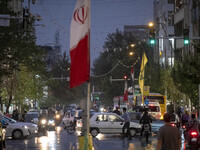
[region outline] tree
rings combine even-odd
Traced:
[[[177,88],[183,93],[189,96],[193,103],[194,104],[197,106],[198,102],[198,87],[200,83],[200,70],[199,72],[200,64],[200,45],[194,45],[195,52],[193,53],[195,54],[185,55],[183,58],[183,60],[178,60],[175,64],[175,66],[172,71],[172,76],[174,80],[174,82]]]
[[[66,55],[66,53],[64,53],[62,59],[59,59],[55,61],[51,71],[50,74],[49,80],[47,84],[48,84],[49,95],[47,99],[41,103],[44,105],[47,105],[52,106],[56,104],[62,104],[79,103],[81,98],[86,97],[88,92],[83,89],[87,89],[86,85],[84,84],[77,87],[71,89],[69,86],[69,81],[66,80],[67,77],[69,77],[70,71],[70,64],[69,59]],[[62,78],[66,78],[64,79],[62,81]]]
[[[140,63],[143,52],[145,52],[150,63],[151,62],[153,61],[153,56],[152,58],[153,53],[152,49],[149,45],[145,43],[140,41],[133,36],[129,36],[125,34],[118,30],[116,30],[116,32],[109,34],[108,35],[105,42],[104,47],[104,52],[100,53],[100,55],[94,62],[94,64],[92,70],[94,77],[92,80],[91,84],[96,86],[95,87],[100,90],[98,91],[104,92],[105,96],[106,97],[104,102],[103,103],[108,105],[112,104],[112,100],[114,96],[124,95],[124,82],[110,82],[110,77],[111,75],[113,79],[117,78],[118,79],[123,79],[124,75],[128,75],[128,78],[130,78],[130,74],[132,65],[137,61],[139,62],[134,65],[135,78],[139,76],[140,68]],[[134,52],[133,56],[130,56],[129,54],[130,50]],[[135,44],[134,48],[131,48],[130,44]],[[131,83],[128,84],[131,85]]]
[[[26,92],[24,96],[21,91],[20,93],[20,88],[19,83],[21,83],[18,74],[20,74],[22,68],[26,67],[28,72],[34,77],[36,76],[34,75],[40,75],[45,73],[45,66],[44,51],[36,45],[35,40],[36,39],[33,33],[33,28],[32,26],[35,20],[31,20],[24,30],[22,27],[22,22],[21,20],[13,19],[15,20],[10,20],[10,26],[8,27],[0,27],[0,52],[1,50],[0,57],[0,81],[2,89],[4,92],[3,94],[5,99],[8,99],[7,106],[7,110],[8,110],[13,98],[15,98],[25,100],[25,98],[29,97]],[[9,14],[12,16],[16,16],[18,12],[14,13],[9,7],[8,9],[7,2],[9,1],[4,1],[0,3],[0,14]],[[21,68],[22,65],[23,67]],[[34,89],[33,87],[32,90]]]

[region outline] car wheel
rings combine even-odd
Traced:
[[[135,136],[137,132],[136,129],[130,129],[131,138],[132,137],[134,137]]]
[[[94,137],[96,137],[97,136],[99,132],[98,133],[98,129],[94,128],[90,130],[91,135]]]
[[[18,130],[14,130],[12,134],[12,138],[15,139],[19,139],[23,137],[23,134],[21,130],[17,129]]]

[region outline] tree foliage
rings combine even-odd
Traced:
[[[94,64],[92,70],[93,73],[95,78],[92,78],[92,85],[94,85],[96,90],[103,92],[104,92],[106,98],[105,99],[104,104],[111,104],[113,100],[112,100],[114,96],[118,96],[123,95],[124,91],[124,82],[122,81],[114,82],[110,83],[110,76],[112,76],[112,79],[123,79],[124,75],[127,75],[129,79],[131,79],[130,75],[132,66],[135,62],[137,62],[134,66],[135,77],[136,79],[139,75],[140,69],[140,64],[143,52],[145,52],[149,61],[149,62],[153,62],[152,52],[152,48],[144,42],[139,41],[138,39],[131,35],[127,35],[118,30],[116,30],[116,32],[109,34],[108,35],[105,42],[104,47],[104,52],[101,52],[99,57],[94,61]],[[134,52],[133,56],[128,55],[131,51]],[[129,45],[134,44],[136,45],[133,48]],[[129,80],[129,84],[131,87],[131,83]],[[95,77],[95,76],[99,76],[100,77]],[[118,62],[120,61],[121,63]]]
[[[81,98],[85,98],[87,95],[87,90],[86,92],[87,86],[84,84],[79,86],[71,89],[69,86],[69,81],[65,78],[69,77],[70,73],[70,69],[69,71],[70,65],[69,58],[67,57],[65,53],[64,53],[62,59],[58,60],[55,61],[51,71],[50,74],[50,78],[48,82],[49,91],[49,95],[47,99],[43,102],[43,105],[47,105],[52,106],[56,104],[66,104],[75,103],[79,104]],[[62,79],[63,77],[64,79]]]
[[[200,45],[195,45],[194,47],[195,51],[193,54],[187,55],[184,56],[182,61],[177,61],[175,64],[175,66],[172,71],[172,76],[174,80],[174,82],[177,88],[183,93],[189,96],[189,97],[196,106],[198,103],[198,87],[200,83]]]
[[[36,39],[34,33],[33,26],[34,20],[32,20],[27,24],[26,28],[22,28],[22,20],[16,19],[10,19],[10,26],[6,27],[0,27],[0,52],[1,50],[0,57],[0,77],[1,89],[3,92],[2,97],[7,105],[7,110],[8,110],[13,98],[17,104],[23,104],[25,99],[33,99],[33,93],[37,93],[38,97],[37,99],[42,99],[43,86],[38,85],[32,82],[38,79],[35,79],[36,74],[42,78],[43,78],[45,73],[45,61],[44,57],[45,53],[41,48],[36,45],[35,41]],[[8,1],[2,1],[0,4],[0,14],[8,14],[11,16],[16,17],[20,12],[13,12],[8,6]],[[39,84],[43,84],[41,81]]]

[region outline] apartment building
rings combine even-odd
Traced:
[[[154,0],[154,26],[156,34],[156,44],[154,48],[154,60],[163,66],[170,65],[168,66],[173,66],[174,62],[174,46],[175,42],[174,37],[174,0]]]

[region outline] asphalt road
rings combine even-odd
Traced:
[[[25,139],[16,140],[8,139],[6,141],[6,150],[77,150],[78,146],[78,135],[81,133],[77,131],[73,134],[68,134],[62,127],[58,127],[55,131],[49,131],[45,136],[40,134],[38,135],[29,137]],[[96,150],[126,150],[130,148],[130,149],[143,150],[154,150],[156,146],[156,135],[153,135],[155,136],[149,138],[149,142],[146,142],[144,137],[141,139],[139,135],[135,136],[130,142],[128,139],[120,139],[121,135],[107,134],[99,134],[97,137],[93,138],[93,145],[95,149]],[[187,145],[183,139],[183,148],[184,150],[188,150]]]

